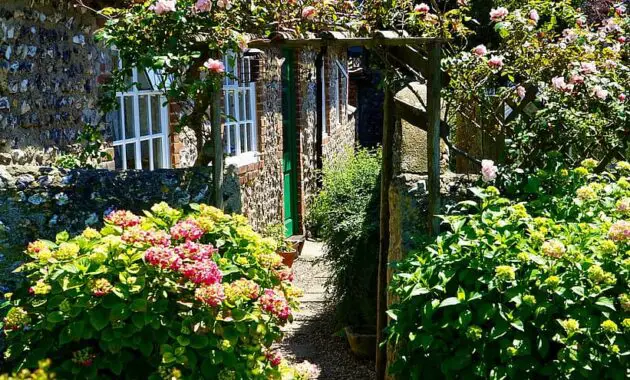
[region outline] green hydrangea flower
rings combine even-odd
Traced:
[[[602,321],[601,327],[604,332],[609,333],[615,333],[618,331],[618,327],[616,323],[611,320],[607,320],[603,322]]]
[[[511,281],[515,280],[515,268],[511,266],[503,265],[502,266],[498,266],[495,268],[495,272],[496,276],[499,280],[506,281]]]
[[[578,331],[580,327],[579,323],[577,320],[573,319],[568,319],[566,320],[560,321],[561,326],[562,326],[567,333],[574,333]]]
[[[525,295],[522,297],[522,301],[526,304],[532,306],[536,304],[536,300],[535,296],[531,295],[527,294],[529,295]]]
[[[599,163],[597,160],[592,159],[588,158],[590,159],[586,159],[581,162],[581,166],[588,169],[592,169],[596,168]]]
[[[476,326],[473,325],[468,328],[466,332],[466,337],[471,340],[473,341],[477,341],[481,339],[483,334],[482,330],[480,327]]]

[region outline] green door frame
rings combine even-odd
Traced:
[[[283,49],[283,53],[285,60],[282,66],[282,108],[283,120],[283,164],[284,192],[283,196],[284,202],[284,216],[285,236],[288,237],[297,233],[299,224],[298,217],[297,166],[297,121],[296,114],[297,104],[295,90],[296,80],[295,82],[294,55],[294,50],[290,49]]]

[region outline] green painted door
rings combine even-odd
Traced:
[[[296,125],[296,104],[293,51],[288,49],[284,51],[285,60],[282,69],[282,81],[283,91],[282,95],[283,111],[283,165],[284,187],[284,216],[285,234],[288,238],[297,232],[298,225],[297,208],[297,155],[296,146],[297,142]]]

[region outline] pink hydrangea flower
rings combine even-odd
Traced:
[[[274,275],[281,281],[284,281],[293,282],[294,278],[294,274],[291,268],[286,267],[281,269],[273,270]]]
[[[611,240],[619,242],[624,241],[630,239],[630,221],[620,220],[615,223],[611,226],[609,230],[608,235]]]
[[[425,3],[423,3],[415,5],[414,10],[415,13],[426,14],[430,12],[430,7],[429,5]]]
[[[152,265],[164,269],[179,270],[182,264],[182,260],[171,248],[163,247],[150,247],[145,253],[144,257],[147,262]]]
[[[200,224],[196,221],[192,219],[187,219],[179,222],[171,228],[170,232],[173,239],[177,240],[181,240],[192,241],[198,240],[204,235],[204,231]]]
[[[488,60],[488,64],[491,68],[498,69],[502,68],[504,64],[503,59],[503,57],[499,56],[493,56]]]
[[[225,72],[225,67],[222,61],[213,59],[210,59],[204,63],[204,67],[208,69],[211,72],[217,73],[221,73]]]
[[[309,21],[314,19],[315,18],[317,14],[317,10],[315,7],[311,6],[308,6],[303,9],[301,14],[303,19],[309,20]]]
[[[268,361],[269,361],[272,366],[277,367],[281,364],[282,359],[282,355],[279,352],[275,351],[268,351],[265,355]]]
[[[212,307],[217,307],[224,301],[226,297],[224,293],[223,285],[219,283],[215,283],[209,285],[200,287],[195,290],[195,298],[199,301],[204,303]]]
[[[587,75],[592,74],[598,73],[597,65],[593,62],[584,62],[580,64],[580,72]]]
[[[180,267],[180,271],[187,279],[196,284],[202,284],[209,285],[221,282],[222,278],[222,274],[215,262],[211,260],[205,260],[203,261],[197,261],[190,263],[186,263]]]
[[[232,299],[233,298],[235,299],[242,298],[251,300],[255,300],[258,298],[260,291],[260,286],[255,282],[249,279],[241,278],[228,285],[228,289]]]
[[[105,222],[121,227],[132,227],[140,223],[140,217],[139,217],[128,211],[124,210],[117,210],[119,211],[114,211],[108,214],[105,218]]]
[[[615,8],[615,11],[618,16],[622,16],[626,11],[626,6],[624,5],[620,5]]]
[[[600,86],[595,86],[592,90],[592,94],[596,97],[601,100],[605,100],[607,99],[609,95],[609,91],[608,91],[604,89]]]
[[[209,12],[212,8],[212,1],[210,0],[198,0],[194,6],[194,10],[197,12]]]
[[[491,20],[495,22],[503,21],[505,18],[509,13],[508,9],[504,7],[499,7],[499,8],[491,10],[490,15]]]
[[[496,167],[493,160],[482,160],[482,170],[481,168],[482,180],[485,182],[490,182],[496,179],[498,171],[497,165]]]
[[[210,259],[214,253],[219,251],[210,244],[200,244],[189,240],[182,244],[174,248],[175,253],[182,259],[187,259],[195,261],[202,261]]]
[[[171,242],[171,237],[167,233],[163,231],[149,230],[145,230],[138,226],[133,227],[125,230],[121,238],[124,242],[131,245],[136,243],[140,244],[144,244],[154,246],[161,246],[166,247],[170,246]]]
[[[176,10],[176,0],[157,0],[155,4],[148,9],[154,11],[157,15],[161,15],[166,13],[173,12]]]
[[[535,23],[539,23],[538,22],[540,18],[539,14],[538,14],[537,10],[533,9],[529,12],[529,19]]]
[[[484,44],[476,46],[473,50],[473,54],[474,54],[481,57],[481,56],[485,56],[488,52],[488,51]]]
[[[526,88],[522,86],[518,86],[516,89],[517,95],[520,99],[524,99],[526,95]]]
[[[282,320],[287,320],[291,315],[291,310],[284,296],[272,289],[265,289],[264,294],[260,297],[259,302],[262,310],[272,314]]]

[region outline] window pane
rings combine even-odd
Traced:
[[[239,121],[245,121],[246,119],[245,106],[245,92],[241,90],[238,91],[239,111]]]
[[[123,154],[123,146],[115,146],[114,149],[114,155],[115,167],[118,171],[123,169],[123,163],[124,159]]]
[[[240,136],[241,144],[240,142],[241,149],[241,153],[243,153],[249,151],[247,141],[247,129],[245,124],[241,124],[240,126],[239,124],[240,132]]]
[[[229,154],[231,155],[235,155],[236,153],[236,126],[234,125],[230,125],[229,127],[230,139],[231,143],[229,149]]]
[[[118,141],[123,139],[122,130],[122,114],[120,110],[121,109],[116,109],[109,114],[109,118],[114,138],[114,141]]]
[[[146,141],[141,141],[141,161],[142,169],[146,170],[150,169],[150,148],[149,143],[151,142],[148,140],[144,140]]]
[[[135,136],[134,114],[134,110],[133,97],[126,96],[124,99],[125,124],[125,138],[127,139],[134,138]]]
[[[252,114],[252,91],[250,90],[245,90],[245,116],[247,120],[251,120],[253,119]]]
[[[139,96],[139,112],[140,132],[141,136],[145,136],[150,134],[149,127],[149,116],[148,103],[149,99],[146,95],[144,96]]]
[[[151,108],[152,130],[152,134],[157,134],[162,133],[161,118],[162,100],[160,96],[151,96]]]
[[[162,142],[162,138],[152,139],[153,147],[153,148],[154,169],[159,169],[164,168],[163,161]]]
[[[255,146],[254,135],[254,130],[253,125],[252,123],[248,123],[247,126],[247,135],[249,143],[249,150],[252,151],[256,151],[257,147]]]
[[[227,113],[231,120],[234,121],[235,115],[236,117],[235,110],[235,105],[234,92],[230,90],[230,91],[227,92],[227,98],[228,106]]]
[[[124,147],[126,147],[126,156],[127,170],[129,170],[136,169],[135,150],[135,143],[131,143],[133,144],[128,144]]]
[[[146,70],[138,70],[138,82],[137,84],[138,90],[153,90],[151,83],[147,75]]]

